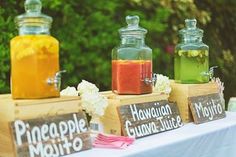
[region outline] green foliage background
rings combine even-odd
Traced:
[[[66,69],[67,73],[63,78],[63,86],[75,86],[83,79],[89,80],[97,85],[101,90],[109,90],[111,82],[111,49],[120,43],[119,35],[117,30],[126,25],[125,20],[125,16],[130,15],[139,15],[141,20],[141,26],[145,28],[149,31],[146,37],[146,44],[153,49],[153,53],[154,71],[160,73],[167,75],[173,79],[173,48],[178,42],[178,30],[184,27],[184,19],[189,18],[196,18],[198,21],[198,26],[205,31],[204,41],[210,48],[210,65],[218,65],[217,75],[225,82],[225,94],[227,99],[232,96],[236,96],[236,65],[235,61],[236,43],[235,39],[236,29],[236,1],[232,0],[206,0],[202,1],[198,0],[112,0],[69,0],[65,1],[61,0],[42,0],[43,4],[43,12],[53,17],[54,20],[51,32],[60,42],[60,61],[61,69]],[[0,93],[5,93],[10,92],[10,77],[9,40],[18,34],[14,23],[14,17],[24,12],[23,4],[24,0],[0,0]]]

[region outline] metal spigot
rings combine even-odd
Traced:
[[[210,68],[209,71],[209,76],[211,80],[214,76],[214,71],[217,67],[218,69],[218,66],[214,66]]]
[[[203,72],[202,75],[208,77],[209,77],[210,81],[214,76],[214,71],[217,67],[218,69],[218,66],[213,66],[212,68],[211,66],[208,72]]]
[[[48,78],[47,80],[47,84],[50,85],[54,85],[56,90],[60,90],[61,83],[61,79],[62,73],[65,73],[66,71],[67,70],[63,70],[58,72],[57,72],[54,77],[55,78]]]
[[[149,85],[150,84],[154,85],[156,82],[157,78],[157,74],[155,72],[151,78],[145,78],[144,80],[145,84]]]

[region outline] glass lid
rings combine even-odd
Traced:
[[[121,36],[126,35],[140,35],[142,36],[146,34],[147,32],[147,30],[139,26],[139,16],[126,16],[126,24],[127,22],[128,26],[124,27],[120,29],[119,30],[119,34],[120,32]]]
[[[20,27],[24,25],[33,25],[31,26],[45,25],[50,26],[52,22],[53,21],[51,17],[41,13],[42,5],[41,1],[39,0],[26,0],[24,4],[25,9],[26,13],[23,14],[18,16],[15,18],[15,22],[18,27]]]
[[[196,27],[197,23],[197,20],[195,19],[187,19],[186,18],[185,23],[186,28],[180,30],[179,33],[180,35],[185,36],[193,36],[202,37],[203,35],[203,30],[200,29]]]

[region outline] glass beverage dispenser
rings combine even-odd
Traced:
[[[121,44],[117,47],[113,49],[112,54],[112,92],[119,94],[143,94],[152,92],[152,84],[150,81],[152,78],[152,50],[148,47],[145,44],[144,38],[147,31],[146,29],[139,27],[139,16],[127,16],[126,19],[128,26],[119,30],[121,38]]]
[[[203,30],[199,29],[196,27],[197,21],[194,19],[187,19],[185,20],[186,28],[183,29],[179,31],[179,33],[181,37],[181,43],[176,46],[175,53],[174,65],[175,77],[175,81],[179,83],[194,84],[201,83],[205,83],[209,82],[209,78],[211,74],[209,72],[209,47],[205,44],[202,41],[203,34]]]
[[[41,0],[25,0],[25,7],[26,13],[16,17],[15,22],[19,31],[19,35],[13,38],[10,43],[11,49],[11,86],[12,96],[14,99],[19,98],[36,98],[59,97],[61,72],[59,72],[59,42],[54,38],[50,34],[49,30],[52,22],[52,18],[48,16],[41,13]]]

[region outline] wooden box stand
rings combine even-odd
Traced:
[[[15,152],[13,144],[13,138],[11,134],[10,125],[9,127],[10,122],[14,121],[17,119],[25,120],[26,119],[32,119],[47,116],[62,115],[60,114],[74,113],[80,110],[79,103],[79,97],[69,97],[53,98],[49,99],[31,100],[13,100],[11,99],[11,95],[7,95],[0,95],[0,157],[13,157],[15,156],[14,152]]]
[[[188,104],[188,98],[191,97],[205,95],[214,93],[218,93],[218,87],[216,83],[211,83],[213,82],[202,84],[182,84],[176,83],[173,81],[172,80],[171,85],[172,90],[169,99],[170,101],[177,102],[177,103],[181,117],[184,123],[185,122],[189,122],[193,121],[192,114],[191,116],[190,108]]]
[[[104,128],[104,132],[108,134],[122,135],[121,122],[120,124],[119,116],[117,111],[117,107],[122,105],[135,104],[149,102],[165,100],[168,100],[169,95],[162,94],[156,93],[140,95],[118,95],[114,94],[111,92],[105,92],[101,93],[103,94],[108,98],[109,104],[106,110],[104,115],[101,119],[102,123],[103,121]]]
[[[80,103],[80,97],[65,97],[45,99],[29,100],[12,100],[11,95],[10,94],[6,95],[0,95],[0,157],[15,157],[15,153],[14,142],[10,128],[10,123],[18,119],[22,120],[33,119],[48,116],[52,116],[78,112],[82,109]],[[131,104],[136,104],[140,103],[156,101],[167,100],[169,95],[161,95],[157,93],[148,94],[142,95],[118,95],[114,94],[110,91],[106,92],[101,93],[108,98],[109,104],[105,112],[105,115],[100,119],[103,123],[104,127],[104,132],[108,134],[112,134],[121,135],[122,133],[121,129],[121,125],[118,114],[117,109],[118,106]]]

